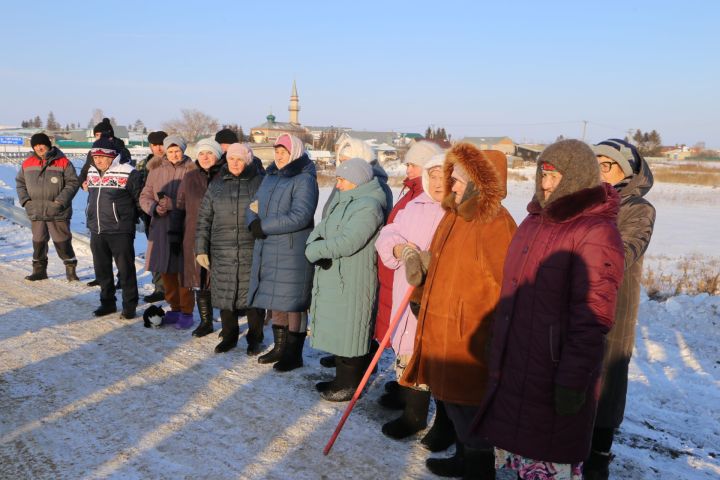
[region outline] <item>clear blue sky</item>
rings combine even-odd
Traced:
[[[387,0],[383,2],[232,2],[228,1],[112,2],[110,7],[99,2],[53,1],[16,2],[1,6],[0,124],[15,124],[39,114],[44,120],[51,109],[60,123],[87,122],[96,107],[125,125],[140,118],[151,128],[178,116],[181,108],[197,108],[215,117],[222,123],[240,123],[246,131],[263,120],[271,109],[280,121],[288,120],[287,106],[293,78],[297,81],[301,104],[300,121],[306,125],[337,125],[369,130],[424,131],[428,125],[443,126],[456,138],[468,135],[510,135],[515,141],[552,141],[558,135],[580,138],[586,119],[588,141],[624,135],[628,129],[659,130],[665,144],[704,142],[720,148],[720,2],[714,0],[654,1],[547,1],[461,2],[437,0],[432,2]]]

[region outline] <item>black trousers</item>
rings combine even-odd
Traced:
[[[134,240],[134,234],[99,234],[91,233],[91,249],[93,257],[95,276],[101,289],[100,298],[102,303],[115,303],[115,283],[113,275],[113,258],[118,268],[118,275],[122,288],[122,302],[123,308],[136,308],[138,301],[138,292],[135,263]]]

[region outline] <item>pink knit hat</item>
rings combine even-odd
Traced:
[[[246,144],[236,143],[232,143],[228,148],[226,155],[227,158],[237,156],[241,157],[244,161],[246,165],[251,163],[253,158],[253,153],[250,147]]]

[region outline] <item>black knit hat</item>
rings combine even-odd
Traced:
[[[37,145],[44,145],[50,148],[52,147],[50,139],[45,133],[37,133],[33,135],[30,140],[30,143],[33,148]]]
[[[164,140],[168,135],[166,132],[162,131],[153,131],[155,132],[151,132],[148,136],[148,141],[150,144],[157,145],[162,145]]]
[[[238,143],[239,141],[237,134],[233,131],[229,129],[222,129],[216,133],[215,137],[215,141],[221,144],[229,144]]]
[[[108,118],[102,118],[104,119],[93,128],[93,133],[95,134],[99,132],[102,133],[108,133],[112,136],[114,136],[114,131],[110,121]]]
[[[108,133],[102,133],[100,138],[95,141],[92,145],[90,152],[91,156],[104,156],[108,157],[115,158],[118,154],[117,148],[115,144]]]

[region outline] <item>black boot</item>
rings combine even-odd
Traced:
[[[378,403],[384,407],[393,410],[403,410],[405,407],[405,401],[404,394],[407,389],[399,385],[398,381],[390,381],[385,384],[385,393],[378,399]]]
[[[322,367],[329,368],[335,368],[336,364],[336,360],[335,355],[327,355],[329,356],[325,356],[321,357],[319,362]]]
[[[196,293],[196,301],[200,318],[200,322],[197,328],[192,332],[192,336],[198,337],[202,337],[211,333],[214,331],[213,324],[213,311],[211,303],[211,292],[208,290],[198,290]]]
[[[230,310],[221,310],[220,314],[222,325],[222,340],[215,348],[215,353],[224,353],[236,347],[238,342],[239,334],[239,329],[237,312]]]
[[[102,301],[101,306],[94,311],[93,314],[98,317],[103,316],[117,312],[117,307],[114,299],[113,301]]]
[[[248,355],[252,356],[257,355],[261,352],[264,347],[263,343],[264,337],[264,309],[249,308],[246,313],[248,325],[248,331],[246,335],[248,346],[246,351]]]
[[[296,332],[288,331],[287,343],[279,361],[272,366],[276,371],[283,372],[290,371],[303,366],[303,359],[302,354],[304,343],[307,333],[305,332]]]
[[[283,326],[273,325],[272,329],[274,340],[274,345],[271,351],[258,357],[258,363],[265,364],[278,362],[281,358],[282,353],[286,346],[288,331],[288,326]]]
[[[163,301],[165,297],[165,292],[156,288],[152,293],[143,297],[143,300],[147,303],[152,303],[156,302]]]
[[[451,457],[443,458],[430,458],[426,459],[426,467],[434,474],[443,477],[460,477],[464,474],[465,468],[465,464],[464,445],[457,440],[455,454]]]
[[[73,262],[70,262],[65,264],[66,273],[66,277],[69,282],[75,281],[79,281],[79,279],[76,273],[76,271],[77,261]]]
[[[430,399],[430,391],[417,390],[406,387],[404,395],[405,401],[405,407],[401,416],[387,423],[382,426],[382,432],[387,436],[394,439],[402,439],[412,435],[427,427],[427,417]]]
[[[462,476],[462,480],[493,480],[496,478],[495,471],[495,463],[494,450],[490,449],[478,449],[465,446],[464,453],[464,470]]]
[[[47,260],[43,261],[37,261],[33,260],[33,272],[29,275],[24,278],[29,281],[34,281],[43,280],[48,278],[47,273]]]
[[[433,424],[428,432],[420,442],[423,446],[432,452],[437,452],[445,450],[451,446],[455,442],[456,434],[454,426],[447,414],[444,403],[436,399],[435,401],[436,407],[436,412]]]
[[[356,357],[346,357],[336,356],[336,378],[328,383],[327,387],[322,389],[320,394],[322,398],[329,401],[338,402],[349,401],[353,396],[365,372],[365,368],[367,365],[367,355]],[[319,386],[315,387],[320,390]]]
[[[590,480],[607,480],[609,477],[609,465],[612,458],[610,452],[614,437],[614,428],[605,428],[596,426],[593,431],[590,456],[585,460],[583,467],[583,478]]]

